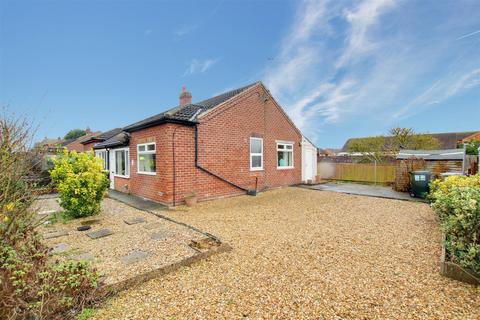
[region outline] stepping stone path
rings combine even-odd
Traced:
[[[135,250],[133,251],[127,255],[120,258],[122,262],[128,265],[135,263],[144,259],[149,255],[149,253],[142,251],[139,250]]]
[[[153,222],[155,223],[149,223],[144,225],[143,227],[148,230],[156,229],[159,228],[163,227],[163,224],[158,222]]]
[[[134,218],[129,218],[124,220],[125,223],[129,225],[137,224],[138,223],[142,223],[146,221],[145,218],[141,217],[132,217]]]
[[[89,252],[85,253],[84,253],[73,256],[72,259],[77,260],[83,260],[90,261],[94,259],[94,255],[91,253],[87,253]]]
[[[59,253],[64,252],[68,250],[68,245],[65,243],[59,243],[52,248],[51,252],[52,254],[57,253]]]
[[[95,239],[100,238],[113,234],[113,233],[111,230],[107,229],[101,229],[87,234],[91,239]]]
[[[68,235],[68,232],[61,230],[55,230],[44,234],[43,237],[45,239],[51,239],[60,237]]]
[[[173,234],[171,232],[167,231],[159,231],[161,232],[156,232],[152,234],[150,236],[152,240],[164,240],[172,236]]]

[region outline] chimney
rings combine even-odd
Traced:
[[[179,97],[179,100],[180,106],[185,106],[183,105],[191,104],[192,100],[192,96],[190,92],[187,91],[185,86],[183,86],[182,89],[181,93]]]

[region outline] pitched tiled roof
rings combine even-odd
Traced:
[[[126,146],[128,145],[130,136],[127,132],[121,131],[121,132],[106,140],[102,142],[98,143],[94,145],[94,149],[111,148],[113,147]]]
[[[249,88],[259,83],[259,81],[246,86],[229,91],[216,96],[196,103],[179,106],[140,121],[127,126],[123,129],[126,131],[133,131],[155,125],[165,122],[170,121],[189,122],[193,123],[197,120],[199,115],[207,110],[212,109],[224,102],[230,99]]]
[[[121,128],[116,128],[103,133],[98,132],[100,133],[99,134],[90,136],[89,138],[81,142],[83,144],[89,143],[93,141],[104,141],[109,139],[118,134],[122,132],[124,130]]]

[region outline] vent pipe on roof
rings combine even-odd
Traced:
[[[190,92],[187,91],[185,86],[183,86],[179,98],[179,105],[182,106],[189,104],[191,104],[192,100],[192,96]]]

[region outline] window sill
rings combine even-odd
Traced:
[[[130,178],[130,176],[124,175],[115,174],[112,176],[117,177],[128,179]]]
[[[286,170],[295,169],[295,167],[277,167],[277,170]]]
[[[264,168],[250,168],[251,173],[252,172],[255,172],[264,171]]]
[[[137,172],[137,174],[142,175],[148,175],[152,176],[156,175],[156,172]]]

